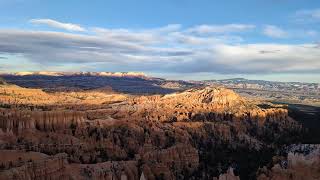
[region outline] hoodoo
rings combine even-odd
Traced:
[[[288,111],[283,107],[278,105],[273,107],[263,108],[232,91],[221,87],[209,87],[193,88],[185,91],[162,95],[149,95],[137,96],[122,94],[111,91],[54,92],[50,93],[35,89],[23,88],[12,85],[2,85],[0,96],[1,103],[0,114],[0,128],[1,152],[9,150],[13,157],[8,159],[11,165],[5,165],[0,173],[1,177],[9,180],[23,175],[14,173],[21,168],[27,169],[27,176],[33,178],[35,171],[44,171],[43,168],[48,169],[46,173],[40,175],[44,178],[69,178],[84,179],[88,178],[103,179],[110,177],[137,179],[142,171],[146,179],[177,179],[202,178],[209,176],[222,178],[232,176],[237,179],[238,174],[234,174],[228,171],[214,171],[222,161],[231,166],[227,159],[216,161],[209,165],[210,169],[204,169],[208,164],[208,160],[213,159],[212,155],[222,150],[231,152],[230,157],[240,166],[245,167],[249,165],[237,160],[237,149],[244,149],[252,154],[269,152],[275,144],[269,140],[276,142],[290,139],[292,133],[299,132],[301,128],[297,123],[288,116]],[[43,153],[49,157],[30,161],[12,158],[17,156],[26,156],[27,152]],[[44,161],[48,161],[45,167],[39,166]],[[247,168],[259,168],[258,164]],[[39,167],[38,169],[30,169],[29,166]],[[57,154],[64,153],[63,159]]]

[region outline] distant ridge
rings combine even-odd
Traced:
[[[21,87],[30,88],[39,88],[49,92],[64,91],[78,91],[98,89],[110,87],[115,91],[136,94],[165,94],[186,89],[194,85],[185,81],[170,81],[165,79],[152,77],[140,72],[61,72],[41,71],[39,72],[21,72],[0,74],[0,77],[4,79],[8,83],[17,85]]]
[[[5,74],[5,75],[24,76],[38,75],[47,76],[82,76],[80,75],[87,76],[98,76],[117,77],[138,77],[143,78],[148,76],[142,72],[64,72],[46,71],[34,71],[36,72],[31,71],[27,71],[25,72],[6,73]]]

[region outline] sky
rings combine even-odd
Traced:
[[[149,75],[173,79],[190,79],[194,80],[231,78],[238,77],[279,81],[299,81],[320,83],[320,0],[314,0],[206,0],[92,0],[88,1],[80,0],[0,0],[0,72],[35,71],[120,71],[124,72],[131,71],[144,72]]]

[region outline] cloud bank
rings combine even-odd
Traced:
[[[298,44],[245,43],[243,39],[237,32],[245,33],[255,28],[255,26],[245,24],[213,25],[203,25],[185,28],[178,24],[173,24],[162,27],[149,29],[133,29],[83,28],[79,26],[63,26],[66,30],[79,31],[87,30],[86,34],[43,31],[15,30],[0,30],[0,54],[8,54],[22,57],[35,66],[44,67],[54,71],[62,67],[71,67],[85,71],[137,71],[177,73],[210,73],[233,74],[239,73],[246,74],[289,73],[313,73],[320,72],[320,50],[317,45],[312,43]],[[286,36],[285,32],[272,26],[266,26],[265,35],[278,38]],[[9,59],[0,59],[0,65],[4,64]],[[31,21],[49,24],[44,21]],[[62,28],[62,26],[51,26]]]

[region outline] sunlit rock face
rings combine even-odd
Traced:
[[[290,141],[299,132],[301,127],[288,116],[288,111],[284,108],[276,106],[263,109],[230,90],[216,87],[207,87],[191,89],[184,92],[164,95],[149,95],[141,96],[94,90],[78,92],[62,92],[48,93],[38,89],[31,89],[10,85],[1,85],[0,90],[0,151],[11,150],[10,157],[1,168],[0,177],[4,179],[34,179],[36,172],[40,172],[41,179],[119,179],[123,178],[132,179],[139,179],[142,175],[146,179],[203,179],[216,177],[227,178],[232,177],[236,179],[248,173],[235,169],[235,173],[226,170],[233,163],[254,173],[260,164],[249,166],[238,159],[239,148],[249,156],[270,151],[279,143]],[[24,157],[32,156],[27,152],[39,153],[36,158],[29,162]],[[40,165],[43,161],[48,162],[45,166]],[[217,153],[225,153],[221,157]],[[37,168],[30,169],[31,165]]]
[[[119,106],[113,107],[118,111],[117,114],[120,118],[128,118],[136,116],[140,117],[144,117],[152,121],[168,122],[185,121],[210,121],[227,120],[231,121],[246,120],[251,120],[261,125],[266,121],[281,120],[286,120],[288,116],[287,110],[278,108],[262,109],[248,102],[237,94],[230,90],[222,88],[214,88],[208,87],[206,88],[190,90],[180,93],[171,94],[163,96],[144,96],[131,99],[126,103],[122,104]],[[126,113],[130,110],[130,114]]]
[[[37,130],[49,132],[62,130],[70,128],[73,125],[77,125],[82,123],[86,117],[86,113],[79,111],[35,111],[37,112],[31,111],[23,111],[11,110],[13,111],[0,110],[0,125],[3,132],[14,132],[18,133],[27,130]]]

